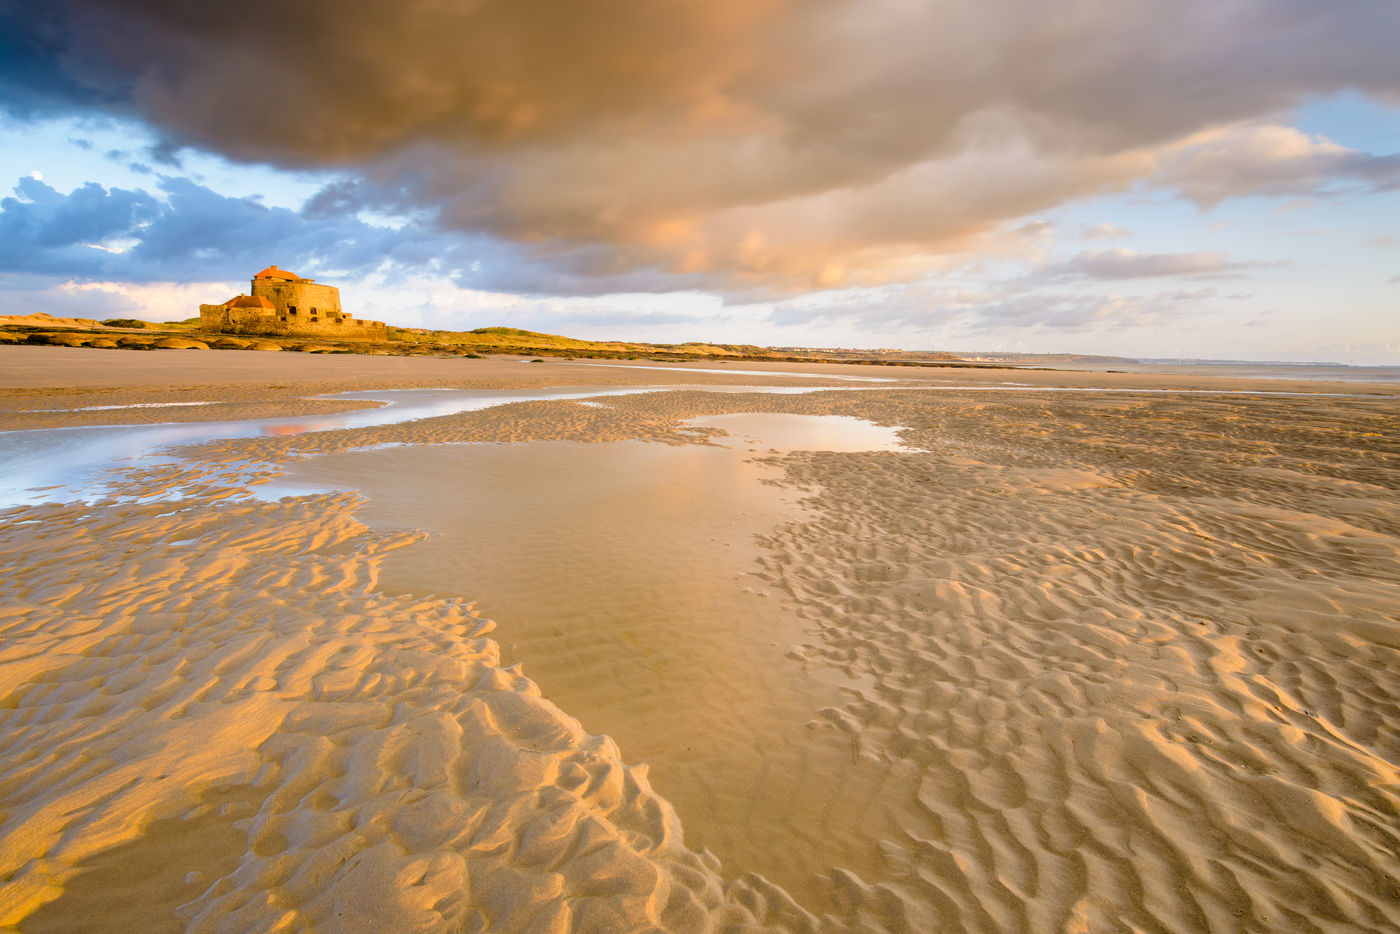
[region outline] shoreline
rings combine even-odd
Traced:
[[[785,930],[1100,928],[1111,923],[1271,931],[1283,916],[1372,920],[1400,908],[1393,877],[1400,773],[1400,515],[1393,387],[1328,396],[1126,394],[1096,390],[1163,388],[1159,379],[1095,375],[1082,393],[920,392],[918,383],[839,393],[802,379],[677,371],[673,383],[802,385],[803,395],[687,389],[577,401],[528,402],[393,425],[206,444],[182,454],[182,466],[126,470],[127,501],[10,510],[0,553],[26,584],[0,615],[10,646],[0,663],[9,745],[26,751],[0,777],[3,798],[14,880],[0,888],[0,925],[61,913],[93,893],[93,861],[123,845],[178,852],[174,817],[247,849],[221,874],[168,884],[194,930],[270,923],[277,910],[311,923],[347,906],[370,924],[383,904],[426,929],[444,929],[477,913],[504,931],[543,923],[705,931],[738,922]],[[401,530],[448,520],[470,450],[459,442],[648,441],[699,449],[715,436],[684,430],[690,418],[740,412],[855,417],[901,430],[908,451],[752,453],[808,504],[760,539],[756,571],[810,634],[751,672],[848,679],[855,693],[811,715],[816,743],[836,739],[892,777],[869,799],[888,816],[863,865],[837,864],[797,900],[746,866],[686,848],[680,828],[747,819],[758,799],[725,816],[661,799],[628,751],[579,727],[675,733],[674,724],[627,721],[627,697],[606,696],[572,649],[521,656],[539,683],[505,667],[471,599],[434,568],[461,558],[460,546]],[[327,368],[302,381],[283,362],[278,386],[266,385],[267,371],[209,372],[197,391],[274,404],[308,387],[402,378]],[[370,495],[323,493],[270,503],[249,497],[246,484],[288,469],[315,475],[318,454],[330,454]],[[423,379],[518,386],[575,377],[579,367],[451,360],[480,370]],[[159,388],[114,388],[122,372],[89,372],[88,398],[159,397]],[[24,404],[33,374],[0,377],[0,405]],[[389,503],[394,477],[424,477],[422,502]],[[652,768],[657,780],[695,763],[661,749]],[[742,697],[702,729],[710,737],[746,710]],[[711,741],[700,776],[718,774],[727,753]],[[823,828],[795,827],[820,860]],[[606,587],[582,601],[609,619]],[[120,788],[101,806],[77,806],[100,788]],[[1268,850],[1276,865],[1264,874],[1251,854]],[[590,664],[622,664],[618,646]],[[606,375],[650,383],[656,372]],[[496,527],[526,535],[507,513]],[[122,788],[120,775],[155,776]]]
[[[348,410],[349,402],[316,398],[342,392],[420,388],[495,389],[658,384],[767,385],[814,388],[824,378],[836,386],[871,380],[867,368],[836,364],[727,364],[723,372],[704,366],[612,363],[596,366],[553,360],[536,364],[513,358],[398,357],[297,355],[290,359],[270,354],[214,350],[195,353],[101,354],[78,348],[25,346],[0,349],[0,431],[88,424],[139,424],[166,421],[215,421],[265,417],[274,412],[303,416]],[[1020,388],[1209,391],[1257,393],[1288,392],[1313,395],[1400,397],[1400,384],[1239,379],[1203,376],[1035,370],[939,373],[932,370],[878,377],[898,386],[974,385],[992,389],[1012,381]],[[160,408],[152,403],[217,403]]]

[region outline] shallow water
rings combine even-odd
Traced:
[[[628,387],[609,389],[590,387],[567,387],[554,390],[487,391],[451,389],[383,390],[344,393],[326,397],[383,402],[383,406],[347,412],[285,418],[157,424],[92,426],[0,432],[0,507],[89,498],[102,493],[110,470],[173,446],[227,439],[291,435],[337,429],[369,427],[476,410],[513,402],[625,395],[686,387]],[[702,387],[715,391],[757,391],[786,393],[810,391],[804,388],[744,387]]]
[[[678,809],[688,845],[717,853],[728,875],[758,871],[819,911],[830,890],[817,877],[835,866],[878,872],[877,841],[898,834],[887,802],[905,799],[907,776],[888,774],[890,765],[859,756],[851,736],[833,727],[818,711],[841,706],[866,684],[827,667],[808,671],[788,650],[808,638],[803,621],[757,578],[760,537],[805,514],[798,491],[773,484],[780,472],[764,456],[778,450],[899,450],[896,430],[845,417],[741,413],[691,421],[731,432],[715,445],[550,442],[399,447],[327,455],[296,463],[270,493],[353,488],[369,498],[357,517],[378,529],[419,528],[435,534],[427,541],[386,556],[379,582],[386,591],[466,596],[499,625],[493,636],[548,696],[592,731],[616,738],[629,761],[650,764],[653,786]]]

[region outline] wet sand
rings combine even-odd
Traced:
[[[127,469],[107,502],[27,506],[4,513],[0,557],[9,586],[0,609],[0,854],[0,924],[22,931],[79,930],[104,906],[138,900],[173,930],[600,930],[1295,931],[1394,930],[1400,905],[1400,423],[1393,386],[1236,384],[1110,374],[919,372],[910,383],[840,391],[811,378],[591,369],[593,384],[808,384],[806,394],[688,390],[511,405],[402,424],[202,444],[177,467]],[[739,413],[851,417],[899,431],[900,450],[804,450],[765,443],[759,421],[727,436],[699,418]],[[413,382],[407,371],[301,371],[208,373],[179,392],[236,401]],[[412,359],[476,372],[423,370],[418,385],[579,386],[582,366]],[[133,373],[108,370],[73,381],[89,398],[160,397]],[[1010,382],[1105,389],[1245,389],[1232,395],[1009,391]],[[250,479],[358,491],[257,500]],[[33,411],[38,377],[10,370],[0,402]],[[1352,395],[1263,395],[1297,388]]]
[[[526,673],[591,732],[606,732],[649,770],[654,787],[681,812],[706,816],[686,823],[689,844],[713,851],[728,869],[761,873],[807,903],[821,904],[826,890],[819,877],[834,865],[867,864],[877,855],[875,841],[897,830],[881,803],[886,765],[854,754],[849,735],[832,730],[818,712],[841,707],[871,682],[828,669],[804,670],[788,653],[807,638],[807,624],[762,576],[760,540],[781,523],[807,514],[797,503],[802,493],[777,484],[782,470],[754,456],[772,444],[837,448],[887,445],[894,434],[854,419],[835,425],[814,416],[740,415],[706,421],[737,433],[706,445],[554,442],[393,448],[318,457],[291,467],[287,480],[362,492],[370,501],[357,517],[378,529],[424,529],[432,537],[381,568],[382,586],[420,594],[471,595],[481,613],[495,621],[505,661],[522,663]],[[444,506],[442,490],[452,490],[451,506]]]

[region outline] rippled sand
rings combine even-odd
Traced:
[[[682,391],[581,401],[531,402],[400,425],[205,445],[180,469],[129,471],[110,502],[22,507],[2,514],[0,563],[0,925],[21,930],[401,930],[1395,931],[1400,905],[1400,420],[1391,397],[1029,393],[893,388],[795,395]],[[566,639],[547,626],[558,592],[529,608],[519,581],[499,586],[488,614],[470,602],[512,575],[448,575],[473,524],[462,470],[487,456],[441,443],[543,441],[541,465],[570,442],[704,447],[718,436],[689,419],[738,411],[850,416],[900,429],[905,450],[751,452],[773,492],[726,542],[719,521],[739,500],[716,495],[716,546],[744,552],[701,569],[714,608],[660,622],[652,636],[703,626],[694,651],[646,656],[647,612],[619,624],[608,608],[637,604],[633,593],[582,595]],[[246,485],[286,470],[368,490],[259,502]],[[477,550],[524,548],[502,516],[481,516]],[[698,572],[693,561],[656,554],[659,584]],[[721,769],[788,762],[773,776],[734,783]],[[374,498],[387,472],[426,495]],[[824,797],[839,804],[829,831],[807,813]],[[555,555],[589,537],[561,522]],[[384,441],[409,447],[348,453]],[[513,635],[511,614],[534,613]]]

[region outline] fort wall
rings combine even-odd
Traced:
[[[387,340],[387,331],[384,322],[359,320],[347,315],[336,314],[333,318],[319,315],[317,320],[307,315],[286,316],[255,308],[233,308],[223,305],[203,304],[199,307],[202,331],[253,336],[301,336],[345,340]]]

